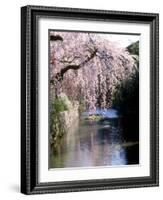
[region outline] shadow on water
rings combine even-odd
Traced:
[[[113,109],[112,109],[114,117],[108,118],[109,111],[107,111],[106,116],[103,112],[104,115],[102,119],[97,121],[87,120],[84,118],[82,118],[73,125],[66,135],[63,136],[56,147],[53,147],[50,152],[49,168],[54,168],[77,167],[84,167],[105,166],[120,165],[139,164],[139,136],[138,127],[135,127],[135,121],[131,117],[128,119],[123,117],[119,117]]]
[[[139,131],[139,117],[134,115],[130,115],[122,118],[122,124],[123,130],[122,135],[125,141],[132,141],[134,145],[126,147],[126,157],[128,161],[128,164],[135,164],[139,163]]]
[[[126,150],[126,156],[127,164],[138,164],[139,162],[139,144],[137,143],[135,144],[134,144],[131,146],[126,147],[125,152]]]

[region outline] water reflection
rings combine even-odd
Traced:
[[[69,131],[61,140],[57,147],[51,149],[50,156],[50,162],[49,164],[50,168],[54,168],[77,167],[89,167],[98,166],[119,165],[134,164],[138,164],[139,160],[139,147],[138,142],[131,142],[133,141],[128,142],[124,140],[123,129],[120,118],[111,118],[107,124],[105,123],[92,122],[84,120],[77,121],[74,125]]]

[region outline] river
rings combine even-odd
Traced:
[[[115,109],[109,109],[107,110],[97,110],[96,112],[97,116],[103,116],[102,120],[93,120],[87,119],[88,114],[87,112],[83,113],[79,121],[76,121],[67,134],[60,139],[59,143],[56,147],[52,147],[50,150],[49,168],[62,168],[85,167],[108,166],[122,165],[139,164],[139,142],[134,140],[127,140],[124,134],[124,130],[122,122],[122,116],[119,118],[118,113]]]

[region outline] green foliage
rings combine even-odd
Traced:
[[[128,78],[117,85],[113,95],[113,106],[119,109],[120,113],[129,115],[131,114],[135,114],[139,109],[139,41],[138,41],[134,43],[133,43],[127,47],[128,51],[132,54],[135,61],[135,69],[134,71]]]
[[[135,62],[135,66],[134,64],[136,70],[140,69],[139,68],[139,41],[138,41],[134,43],[133,43],[127,47],[128,52],[131,54]]]
[[[60,136],[61,138],[64,133],[64,130],[60,120],[59,113],[64,111],[68,110],[68,107],[66,103],[66,99],[61,97],[57,97],[59,98],[54,99],[52,103],[51,103],[50,120],[50,132],[52,136],[53,140],[54,143]]]
[[[68,110],[68,107],[65,101],[65,100],[60,97],[59,97],[55,99],[54,100],[52,103],[52,108],[53,112],[57,114],[58,113]]]
[[[113,106],[117,108],[121,112],[119,113],[126,114],[134,114],[139,111],[139,72],[137,71],[134,72],[136,73],[133,73],[131,77],[130,77],[126,80],[122,82],[118,85],[117,86],[113,96]]]
[[[134,43],[133,43],[127,47],[127,51],[128,50],[130,54],[135,55],[139,55],[139,41],[138,41]]]

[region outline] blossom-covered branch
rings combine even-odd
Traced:
[[[91,55],[84,60],[84,61],[77,65],[73,64],[75,65],[72,64],[68,65],[61,69],[59,73],[57,73],[55,77],[58,81],[63,80],[63,77],[66,72],[71,69],[73,70],[77,70],[82,67],[86,64],[92,59],[93,59],[97,52],[97,49],[95,49],[91,54]]]

